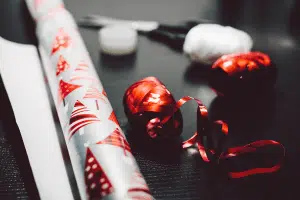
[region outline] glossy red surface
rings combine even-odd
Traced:
[[[246,53],[241,53],[225,55],[220,58],[213,64],[211,68],[212,70],[210,76],[210,84],[213,89],[218,95],[227,96],[239,96],[241,97],[247,95],[247,96],[255,94],[268,92],[273,90],[275,82],[276,82],[277,70],[274,63],[273,63],[268,55],[260,52],[250,52]]]
[[[256,70],[260,70],[262,68],[266,68],[270,66],[271,64],[271,60],[269,56],[263,53],[259,52],[248,52],[250,53],[245,53],[235,54],[225,55],[220,58],[214,63],[212,67],[213,69],[220,68],[230,76],[234,75],[238,75],[238,73],[241,73],[246,71],[251,72]]]
[[[176,107],[176,103],[174,98],[168,90],[161,81],[154,77],[147,77],[131,85],[126,91],[123,100],[124,108],[128,118],[134,124],[137,120],[143,127],[145,125],[146,131],[151,138],[155,138],[159,136],[163,136],[165,137],[177,135],[181,133],[182,126],[182,122],[181,118],[176,117],[169,121],[170,117],[177,112]],[[160,130],[164,127],[161,126],[167,123],[170,124],[166,131]]]

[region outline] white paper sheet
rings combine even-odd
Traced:
[[[20,44],[8,41],[0,37],[0,72],[11,103],[18,126],[20,130],[36,183],[40,196],[42,200],[74,200],[63,159],[60,147],[54,120],[51,112],[51,108],[46,89],[46,85],[43,78],[42,69],[36,47],[29,45]]]

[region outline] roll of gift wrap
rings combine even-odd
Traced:
[[[105,91],[97,75],[91,60],[72,17],[66,10],[60,9],[50,17],[44,18],[49,14],[45,13],[37,20],[37,34],[41,47],[40,47],[45,69],[48,79],[66,141],[78,186],[80,191],[81,199],[111,199],[115,200],[132,199],[153,199],[145,182],[131,153],[129,144],[127,142],[109,102]],[[53,0],[44,0],[43,3],[48,5],[44,5],[40,8],[46,7],[52,10],[50,5],[56,5]],[[27,3],[31,8],[33,1],[28,0]],[[40,11],[35,10],[32,14],[33,16]]]

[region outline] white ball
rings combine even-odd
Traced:
[[[228,26],[223,26],[215,24],[199,24],[191,29],[186,36],[183,48],[184,53],[189,56],[192,61],[207,64],[211,64],[217,60],[220,57],[227,54],[236,53],[240,53],[249,52],[253,45],[253,41],[251,37],[245,32]]]
[[[137,36],[137,31],[125,25],[111,25],[103,28],[99,31],[99,37],[100,47],[102,51],[103,52],[107,54],[114,55],[125,55],[133,53],[136,49],[138,37]]]

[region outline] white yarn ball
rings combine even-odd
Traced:
[[[236,53],[240,53],[249,52],[253,45],[253,41],[251,37],[245,32],[228,26],[223,26],[216,24],[199,24],[191,29],[186,36],[183,48],[184,53],[188,55],[193,62],[197,62],[207,64],[211,64],[217,60],[220,57],[227,54]]]

